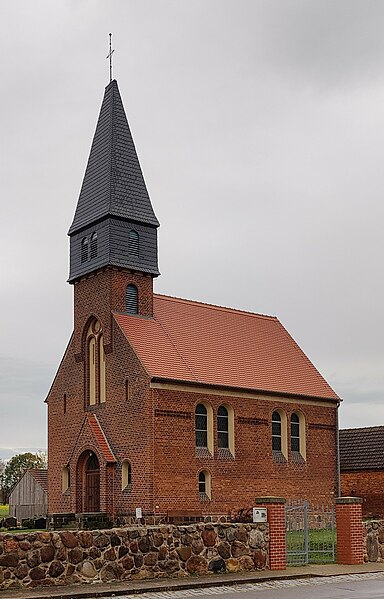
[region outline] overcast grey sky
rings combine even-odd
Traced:
[[[384,1],[360,0],[0,0],[0,128],[1,139],[0,332],[0,458],[24,448],[46,447],[46,416],[43,402],[72,330],[72,287],[68,285],[68,230],[73,216],[108,75],[108,33],[113,31],[114,68],[155,212],[160,221],[159,250],[161,277],[155,281],[155,291],[277,316],[344,401],[340,413],[342,428],[384,424],[383,268],[384,28]]]

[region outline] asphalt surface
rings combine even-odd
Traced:
[[[251,593],[253,599],[261,592],[260,597],[271,598],[298,599],[310,597],[313,599],[331,597],[336,599],[353,596],[357,599],[384,598],[384,563],[369,563],[356,566],[334,564],[293,567],[278,571],[265,571],[191,577],[180,579],[165,578],[139,581],[128,581],[112,583],[97,583],[29,589],[0,591],[0,599],[87,599],[103,597],[128,597],[132,599],[132,595],[140,595],[140,599],[182,599],[193,596],[199,599],[216,594],[225,595],[225,599],[231,599],[235,594],[237,599],[242,599],[237,595]]]

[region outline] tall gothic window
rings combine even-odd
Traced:
[[[93,320],[88,328],[86,340],[87,354],[86,366],[87,378],[86,393],[87,405],[95,405],[106,401],[106,379],[105,356],[102,330],[99,320]]]
[[[291,451],[300,452],[300,423],[299,416],[295,413],[294,412],[291,416],[290,422],[291,426]]]
[[[281,417],[278,411],[274,411],[272,415],[272,449],[276,451],[282,451],[282,436]]]
[[[130,314],[138,314],[138,291],[136,286],[132,284],[127,285],[126,294],[126,311]]]
[[[217,423],[218,449],[219,448],[229,449],[229,421],[228,412],[225,406],[220,406],[218,410]]]
[[[195,412],[195,443],[196,447],[208,447],[208,423],[207,410],[204,404],[197,404]]]
[[[129,231],[128,240],[128,251],[131,256],[139,256],[139,235],[135,230],[131,230]]]

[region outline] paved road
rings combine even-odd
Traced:
[[[344,575],[333,577],[322,577],[307,579],[293,579],[241,584],[233,586],[225,586],[163,592],[154,592],[137,595],[137,599],[213,599],[213,595],[221,596],[225,599],[349,599],[384,599],[384,573],[367,573],[361,574]],[[123,595],[120,599],[133,599],[133,595]]]

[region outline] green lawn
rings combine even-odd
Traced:
[[[310,563],[325,563],[333,561],[333,554],[332,549],[333,541],[335,544],[335,551],[336,549],[336,533],[330,529],[309,529],[308,533],[308,541],[309,557]],[[304,557],[304,537],[303,533],[295,531],[289,531],[287,534],[287,547],[288,553],[292,552],[291,563],[298,559],[300,560],[300,554]]]
[[[4,505],[0,504],[0,519],[1,519],[8,516],[9,514],[9,505]]]

